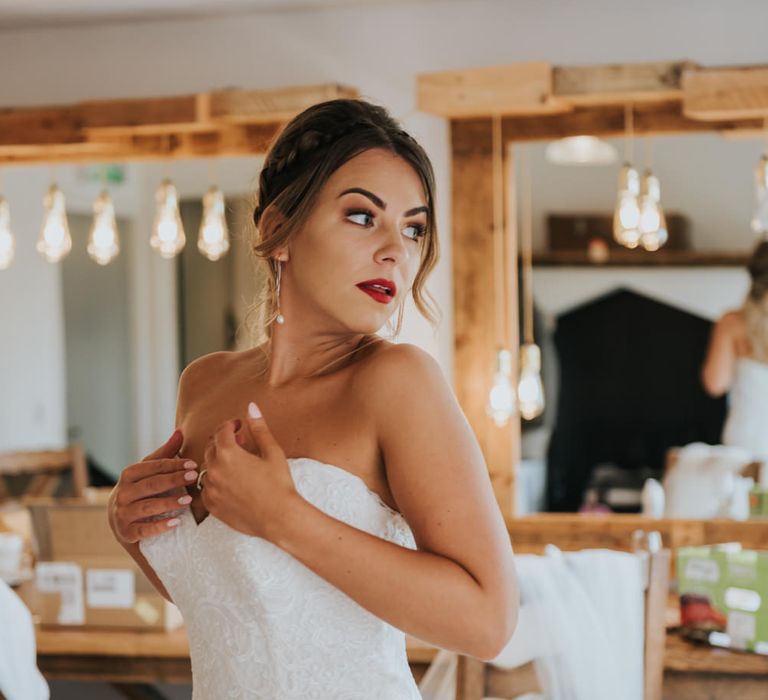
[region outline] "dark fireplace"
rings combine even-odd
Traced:
[[[619,289],[558,316],[554,340],[559,366],[559,385],[554,428],[548,450],[547,509],[551,511],[576,511],[582,503],[585,490],[597,465],[612,465],[631,474],[645,473],[661,477],[667,448],[699,441],[714,444],[719,443],[726,410],[725,398],[713,399],[704,392],[700,380],[700,372],[712,325],[710,321],[626,289]]]

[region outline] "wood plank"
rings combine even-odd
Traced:
[[[580,66],[555,66],[553,70],[553,93],[556,98],[561,98],[574,105],[621,104],[678,99],[682,97],[681,78],[684,70],[693,68],[697,65],[689,61],[675,61],[673,62],[660,62]]]
[[[270,90],[224,90],[211,92],[209,98],[210,102],[209,107],[211,120],[241,123],[264,123],[287,120],[312,105],[328,100],[340,98],[356,98],[359,94],[355,88],[334,84],[329,85],[289,87]]]
[[[484,454],[497,502],[505,515],[511,515],[513,510],[515,465],[519,451],[519,417],[513,418],[505,428],[498,428],[486,414],[485,408],[494,373],[497,344],[495,328],[493,266],[494,246],[492,144],[491,120],[468,120],[451,123],[451,138],[453,143],[452,194],[454,306],[454,360],[453,385],[458,399]],[[517,308],[516,286],[510,299],[513,309]],[[509,162],[502,167],[507,173]]]
[[[171,97],[90,101],[72,105],[0,109],[0,163],[71,162],[89,162],[245,155],[264,151],[275,134],[290,118],[312,104],[337,97],[355,97],[358,93],[354,88],[332,84],[249,91],[230,90]]]
[[[534,254],[533,260],[534,266],[546,267],[575,266],[599,267],[654,266],[687,267],[744,267],[749,259],[749,252],[727,251],[670,251],[663,249],[655,252],[636,250],[611,251],[608,260],[598,263],[592,261],[584,251],[545,251]]]
[[[417,106],[419,110],[451,118],[513,113],[518,114],[543,114],[569,110],[568,105],[554,98],[552,92],[552,71],[549,63],[531,62],[506,65],[429,73],[417,75]]]
[[[625,135],[624,107],[619,105],[601,105],[597,106],[577,106],[572,111],[561,114],[543,114],[535,117],[523,116],[504,116],[503,127],[505,141],[533,141],[552,140],[574,135],[585,134],[606,137],[621,137]],[[649,135],[709,132],[713,131],[730,132],[745,129],[752,130],[762,127],[762,119],[726,120],[707,122],[690,118],[683,115],[680,101],[671,100],[651,103],[641,103],[634,106],[634,134],[639,135]]]
[[[764,119],[768,117],[768,66],[747,66],[700,70],[686,70],[683,74],[682,84],[683,92],[683,112],[687,117],[711,122],[732,119],[760,118]]]

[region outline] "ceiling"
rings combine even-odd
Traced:
[[[329,8],[347,5],[404,4],[407,0],[101,0],[0,0],[0,29],[47,27],[67,25],[93,24],[132,21],[151,21],[165,19],[246,14],[262,12],[292,11]]]

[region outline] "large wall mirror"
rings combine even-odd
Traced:
[[[586,252],[612,216],[617,190],[617,177],[627,146],[623,139],[605,140],[617,156],[614,164],[568,165],[553,163],[545,142],[515,145],[516,152],[527,148],[533,197],[534,287],[537,338],[542,347],[547,408],[539,419],[522,423],[522,458],[516,483],[518,512],[571,512],[606,505],[616,513],[640,512],[642,486],[648,476],[663,481],[676,448],[697,443],[719,445],[728,408],[727,396],[711,396],[704,390],[700,375],[713,324],[725,311],[740,307],[750,282],[744,265],[758,238],[749,226],[755,204],[754,170],[761,153],[759,139],[726,139],[714,132],[634,139],[634,165],[650,165],[661,182],[663,208],[678,229],[679,238],[670,246],[678,260],[656,265],[647,259],[635,264],[568,263],[569,250]],[[713,478],[709,498],[717,502],[719,482]]]

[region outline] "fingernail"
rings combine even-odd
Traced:
[[[197,465],[194,461],[188,460],[183,465],[185,469],[196,469]]]
[[[192,497],[188,495],[184,496],[180,497],[177,502],[182,505],[186,505],[192,502]]]
[[[170,529],[171,528],[178,526],[181,522],[179,518],[174,518],[167,521],[167,525]]]
[[[170,440],[172,440],[176,438],[181,432],[180,429],[176,429],[172,435],[171,434]]]
[[[254,402],[250,402],[248,406],[248,412],[250,417],[256,419],[260,418],[262,415],[258,407]]]
[[[195,471],[187,471],[184,476],[185,480],[189,481],[193,481],[197,479],[197,475]]]

